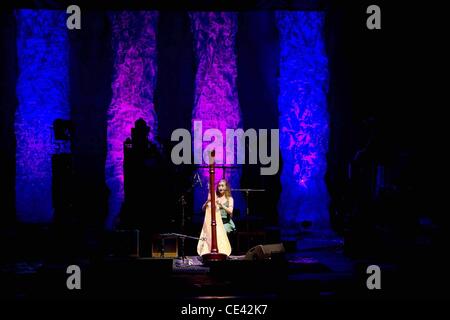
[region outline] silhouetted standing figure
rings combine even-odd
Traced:
[[[176,202],[171,197],[170,185],[168,179],[168,169],[167,162],[164,158],[157,145],[148,140],[148,136],[151,130],[143,119],[138,119],[131,133],[131,139],[128,137],[124,144],[124,185],[125,199],[120,218],[120,227],[127,229],[138,229],[141,233],[141,254],[145,256],[150,254],[150,249],[153,235],[167,231],[172,220],[171,213],[175,211],[171,209],[171,204]]]

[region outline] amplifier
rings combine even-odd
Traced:
[[[152,257],[159,258],[178,258],[178,241],[177,237],[163,237],[159,235],[154,235],[152,241]]]

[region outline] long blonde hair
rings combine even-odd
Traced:
[[[219,196],[218,185],[222,182],[226,183],[225,184],[225,193],[224,191],[225,196],[227,199],[232,197],[231,194],[231,188],[229,184],[226,179],[221,179],[217,185],[216,188],[216,196]]]

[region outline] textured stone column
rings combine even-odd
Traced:
[[[66,15],[65,11],[47,10],[18,10],[16,14],[17,22],[17,49],[19,74],[16,89],[18,104],[15,119],[15,129],[17,142],[16,157],[16,207],[18,220],[22,222],[44,223],[51,221],[53,216],[52,197],[52,166],[51,157],[55,150],[55,145],[53,139],[53,121],[58,118],[67,119],[71,116],[68,95],[69,87],[68,68],[68,37],[66,25]]]
[[[194,121],[202,121],[202,132],[195,132],[200,138],[207,129],[218,129],[222,133],[224,145],[226,141],[226,128],[233,129],[240,127],[241,121],[241,114],[239,106],[236,83],[237,73],[235,39],[237,28],[237,14],[229,12],[202,12],[190,14],[192,30],[194,35],[194,45],[197,62],[197,72],[195,86],[195,92],[194,109],[192,115],[193,127],[192,131],[194,134]],[[229,169],[224,173],[220,168],[216,173],[216,181],[226,178],[233,188],[239,188],[240,180],[240,171],[236,169]],[[195,208],[197,212],[207,197],[207,189],[205,188],[195,194]],[[204,185],[207,184],[209,174],[207,168],[199,170]],[[225,163],[226,156],[225,148],[216,150],[216,158],[222,158]],[[201,145],[193,144],[195,154],[200,147],[204,150],[210,142],[205,142]],[[233,194],[234,198],[240,198],[240,194]]]
[[[151,129],[149,139],[154,140],[157,129],[157,121],[154,106],[153,98],[157,69],[156,35],[158,16],[158,12],[122,12],[111,14],[113,44],[114,52],[114,73],[112,87],[112,100],[108,112],[106,175],[107,184],[110,190],[109,202],[109,212],[107,222],[108,229],[114,226],[124,200],[123,145],[126,138],[131,136],[131,129],[137,119],[143,118]]]
[[[324,19],[324,12],[302,12],[280,11],[276,14],[280,37],[280,45],[279,112],[280,144],[283,167],[281,175],[282,191],[279,203],[280,224],[283,238],[289,238],[299,231],[301,221],[312,221],[312,229],[323,230],[329,229],[329,215],[328,210],[329,196],[325,182],[326,164],[326,154],[328,146],[328,124],[327,101],[328,79],[328,61],[325,50],[325,44],[323,35]]]

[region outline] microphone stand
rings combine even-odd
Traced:
[[[194,181],[192,182],[191,186],[186,192],[181,195],[178,201],[181,203],[182,210],[181,213],[181,219],[180,228],[182,233],[184,234],[185,230],[185,208],[187,204],[186,200],[185,199],[185,194],[192,192],[193,189],[196,185],[198,181],[201,184],[200,176],[199,178],[198,173],[195,173],[194,177]],[[176,235],[180,238],[181,238],[180,250],[180,254],[182,259],[183,264],[186,258],[185,251],[185,238],[189,238],[193,239],[195,237],[191,237],[183,235]]]
[[[187,203],[186,202],[184,196],[184,194],[182,194],[180,199],[182,208],[181,227],[181,233],[184,233],[185,227],[185,207]],[[185,256],[185,244],[184,242],[185,238],[183,237],[181,238],[180,253],[182,258],[183,264],[186,257]]]

